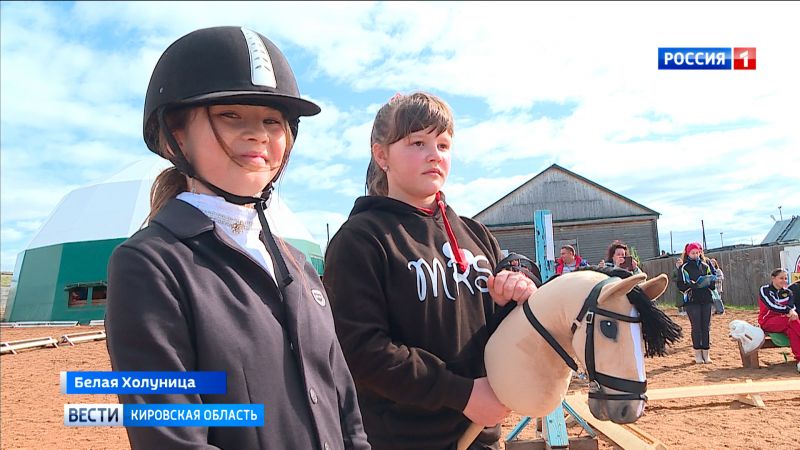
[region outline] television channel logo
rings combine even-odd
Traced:
[[[658,52],[658,70],[756,70],[756,47],[700,47],[696,48],[668,47],[659,47]]]
[[[122,404],[64,404],[64,426],[122,426],[124,413]]]

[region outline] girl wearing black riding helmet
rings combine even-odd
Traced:
[[[106,315],[109,353],[114,371],[224,371],[227,376],[227,393],[211,395],[120,395],[121,403],[264,404],[264,427],[130,427],[128,433],[132,448],[368,449],[353,383],[336,338],[330,309],[320,279],[302,253],[271,233],[265,214],[273,184],[284,169],[298,131],[299,117],[318,114],[319,106],[301,98],[290,66],[278,48],[264,36],[244,28],[218,27],[194,31],[174,42],[161,57],[152,74],[145,101],[144,139],[150,149],[175,164],[158,177],[152,188],[149,224],[115,249],[109,264],[109,299]]]

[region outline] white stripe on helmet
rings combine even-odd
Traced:
[[[270,56],[263,42],[257,33],[242,27],[241,29],[246,41],[250,58],[251,76],[251,82],[255,85],[276,88],[277,86],[274,70]]]

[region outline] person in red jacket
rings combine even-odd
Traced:
[[[800,373],[800,320],[798,320],[797,299],[791,290],[787,288],[788,280],[788,275],[785,270],[780,268],[772,271],[770,283],[763,286],[759,289],[759,310],[758,323],[765,332],[783,333],[788,336],[791,349],[797,363],[797,369]]]
[[[565,245],[561,247],[560,256],[556,261],[556,274],[559,275],[577,270],[577,269],[588,266],[588,262],[579,256],[571,245]]]

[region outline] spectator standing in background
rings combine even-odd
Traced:
[[[724,274],[717,260],[711,257],[708,261],[710,262],[712,271],[717,277],[715,284],[716,284],[716,290],[711,292],[714,306],[714,314],[722,315],[725,311],[724,303],[722,298]]]
[[[575,271],[576,269],[589,266],[588,264],[583,258],[576,254],[575,248],[570,245],[563,245],[560,250],[560,256],[556,261],[556,274],[558,275]]]
[[[681,277],[678,282],[679,289],[686,294],[685,309],[691,325],[692,344],[695,354],[695,360],[697,364],[711,363],[712,361],[709,355],[710,349],[710,323],[712,304],[712,290],[716,290],[715,279],[710,266],[702,259],[702,245],[696,242],[686,244],[682,257],[684,262],[681,268]]]
[[[684,293],[680,289],[679,281],[682,277],[681,269],[680,269],[683,264],[683,259],[679,257],[675,262],[675,267],[672,274],[672,280],[676,285],[677,293],[675,301],[675,304],[678,309],[678,314],[682,316],[686,316],[686,312],[684,306]]]

